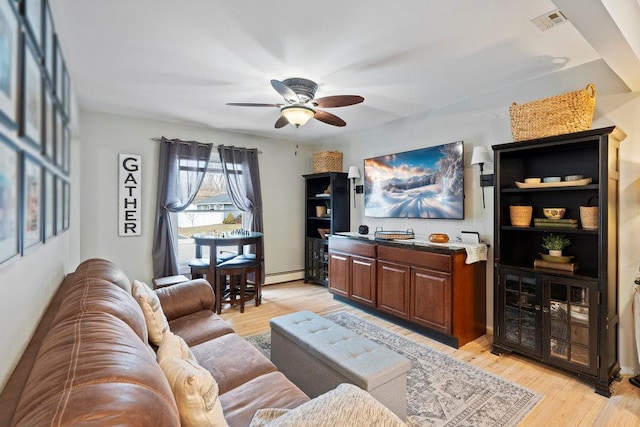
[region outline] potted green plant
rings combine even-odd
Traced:
[[[571,244],[571,242],[567,236],[562,234],[555,234],[551,233],[543,237],[542,247],[549,251],[549,255],[556,256],[562,256],[563,249]]]

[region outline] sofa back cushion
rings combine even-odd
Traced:
[[[106,280],[120,287],[127,292],[131,294],[131,282],[125,273],[115,264],[107,260],[94,258],[86,260],[79,265],[73,274],[75,278],[98,278]]]
[[[77,316],[68,318],[53,326],[43,341],[37,357],[26,383],[12,422],[14,426],[95,424],[102,425],[126,425],[136,420],[136,426],[179,426],[180,422],[176,404],[169,385],[153,354],[127,324],[111,314],[89,311]]]
[[[148,335],[146,323],[141,308],[130,293],[111,282],[102,279],[82,277],[84,278],[76,278],[62,290],[63,294],[63,301],[53,321],[56,324],[67,319],[80,316],[87,312],[106,312],[122,320],[136,333],[143,343],[147,343]]]

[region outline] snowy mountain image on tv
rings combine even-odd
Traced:
[[[452,219],[464,219],[464,178],[463,141],[372,158],[364,160],[364,170],[365,216],[370,217]]]

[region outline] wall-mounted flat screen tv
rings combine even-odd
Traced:
[[[365,216],[381,218],[420,218],[443,219],[464,219],[464,180],[463,141],[451,143],[393,154],[385,155],[364,160],[364,176]]]

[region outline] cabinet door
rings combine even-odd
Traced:
[[[497,341],[503,346],[511,348],[538,357],[542,357],[542,345],[541,341],[542,327],[542,288],[535,275],[513,270],[499,269],[499,283],[496,300],[498,319]]]
[[[349,296],[349,284],[351,281],[349,264],[350,266],[350,256],[341,253],[329,252],[329,284],[328,288],[330,292],[348,298]]]
[[[405,319],[409,319],[409,298],[410,266],[382,261],[378,261],[377,307],[381,310]]]
[[[376,278],[376,260],[368,257],[352,256],[351,259],[351,299],[364,304],[375,306]]]
[[[545,292],[544,317],[544,328],[546,332],[543,337],[545,341],[543,346],[546,361],[554,365],[595,375],[597,371],[597,323],[598,313],[596,283],[592,282],[558,277],[543,276],[543,284]]]
[[[411,293],[410,320],[435,330],[448,334],[452,334],[452,321],[451,306],[452,302],[451,293],[451,274],[426,269],[411,267]]]

